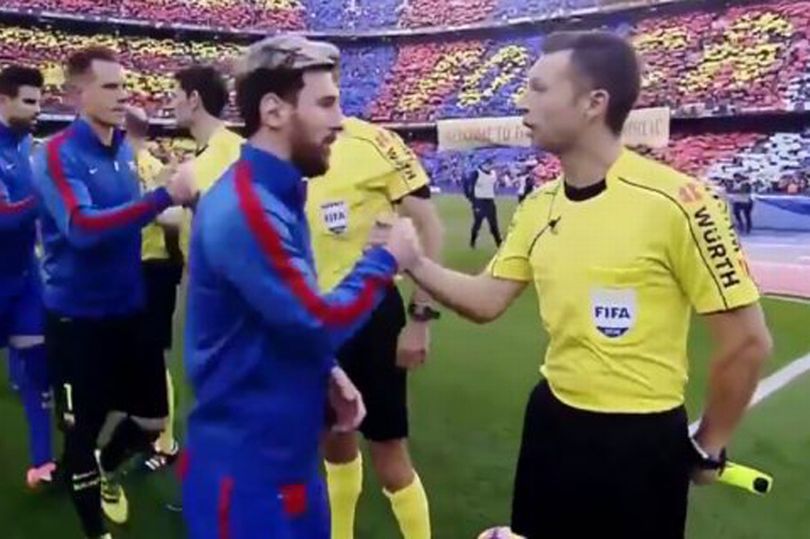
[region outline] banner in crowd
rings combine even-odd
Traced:
[[[497,146],[526,147],[532,145],[528,130],[523,125],[521,117],[490,117],[486,118],[441,120],[437,122],[439,151],[454,150],[469,150],[477,148]],[[630,146],[646,146],[654,148],[665,147],[670,141],[670,109],[666,107],[639,109],[632,111],[626,123],[623,137],[626,144]]]

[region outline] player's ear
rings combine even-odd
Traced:
[[[598,89],[590,92],[588,96],[588,100],[585,111],[586,117],[590,120],[600,117],[606,116],[610,98],[609,94],[606,90]]]
[[[197,90],[193,90],[188,96],[188,100],[190,105],[191,110],[194,111],[201,107],[202,103],[200,95]]]
[[[272,129],[278,129],[282,127],[287,123],[291,110],[288,103],[281,98],[276,94],[271,92],[264,95],[260,103],[260,112],[262,124],[266,125]]]

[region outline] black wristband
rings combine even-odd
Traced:
[[[690,459],[693,466],[703,470],[721,470],[725,467],[727,460],[727,454],[725,448],[721,451],[719,458],[713,457],[706,452],[695,439],[690,437],[690,442],[691,454]]]
[[[408,307],[407,311],[410,318],[417,322],[427,322],[440,319],[441,313],[427,305],[419,305],[412,303]]]

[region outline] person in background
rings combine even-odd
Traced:
[[[478,236],[482,224],[485,219],[496,244],[499,248],[502,240],[498,226],[497,213],[497,207],[495,201],[495,188],[497,181],[497,175],[492,168],[491,163],[487,161],[479,167],[472,190],[472,200],[474,217],[471,229],[470,247],[475,249]]]
[[[184,267],[184,259],[179,242],[179,226],[183,214],[177,208],[171,208],[164,211],[156,220],[145,227],[142,232],[142,263],[146,300],[145,322],[148,328],[147,333],[155,349],[154,353],[163,355],[165,359],[173,344],[173,319],[177,297],[177,289],[181,281]],[[147,114],[141,108],[129,107],[125,119],[127,138],[135,152],[135,162],[143,193],[159,186],[177,169],[173,164],[166,167],[148,149],[148,134],[149,126]],[[166,369],[168,416],[165,428],[154,445],[154,453],[143,462],[147,470],[155,471],[173,463],[179,453],[179,446],[174,436],[174,385],[168,366]]]
[[[35,255],[36,225],[39,207],[33,188],[30,162],[32,139],[30,132],[40,111],[43,82],[43,75],[36,69],[20,66],[9,66],[0,73],[0,348],[8,347],[10,381],[20,396],[25,411],[29,433],[30,468],[27,473],[26,482],[32,488],[52,481],[56,466],[53,460],[51,415],[52,399],[44,342],[44,325],[40,268]]]
[[[518,187],[518,200],[520,204],[532,193],[535,188],[535,184],[531,169],[529,168],[520,173]]]
[[[733,214],[739,230],[744,234],[750,234],[752,230],[752,214],[754,203],[752,191],[752,187],[749,181],[738,173],[734,175],[734,181],[730,191],[728,193],[728,198],[731,202]]]

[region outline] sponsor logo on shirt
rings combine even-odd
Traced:
[[[609,338],[617,338],[622,336],[634,326],[637,318],[637,306],[636,289],[616,289],[598,288],[593,290],[591,294],[592,306],[592,319],[595,326],[602,334]]]
[[[735,264],[730,256],[739,253],[740,249],[729,222],[724,223],[729,230],[728,235],[732,238],[731,245],[726,245],[720,232],[720,228],[705,205],[692,214],[698,226],[698,233],[704,245],[709,257],[708,261],[720,282],[723,288],[730,288],[741,283]]]
[[[344,233],[348,227],[348,207],[345,201],[333,201],[321,204],[321,213],[324,224],[331,233],[338,235]]]

